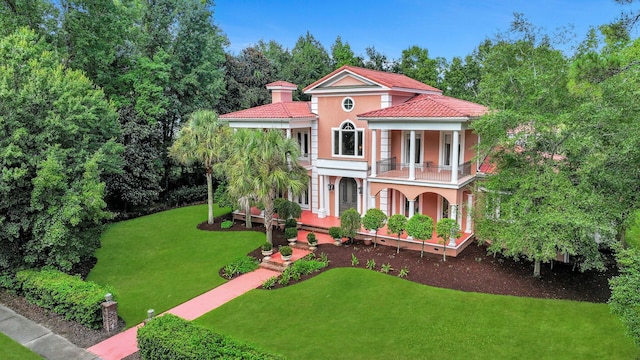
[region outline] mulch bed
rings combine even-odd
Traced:
[[[604,272],[592,271],[581,272],[574,269],[572,264],[554,262],[553,267],[549,264],[543,264],[540,279],[533,278],[533,263],[525,260],[519,261],[501,256],[487,254],[485,246],[473,243],[457,257],[449,257],[444,261],[441,255],[426,253],[422,259],[419,251],[403,250],[396,254],[395,244],[372,246],[365,246],[360,242],[353,245],[336,246],[328,244],[319,245],[316,254],[326,253],[330,261],[329,267],[324,270],[340,267],[351,267],[351,254],[355,255],[359,261],[358,267],[365,268],[367,260],[374,259],[378,272],[382,264],[390,264],[393,269],[389,274],[397,276],[400,270],[406,267],[409,273],[406,279],[421,284],[464,291],[538,298],[559,299],[604,303],[611,297],[608,279],[618,274],[613,258],[609,258],[609,270]],[[205,222],[198,225],[198,229],[213,231],[246,231],[245,223],[236,222],[231,229],[220,229],[221,220],[217,219],[211,226]],[[283,231],[274,228],[273,235],[274,248],[287,244]],[[266,228],[261,224],[255,224],[250,230],[264,232]],[[257,249],[248,254],[262,260],[261,249]]]
[[[352,253],[359,259],[358,267],[365,268],[367,260],[373,259],[376,263],[376,269],[380,270],[382,264],[391,264],[392,270],[389,276],[397,276],[400,270],[405,267],[409,270],[407,280],[426,285],[465,291],[539,298],[562,299],[600,303],[605,303],[610,297],[608,280],[618,274],[611,257],[609,269],[605,272],[588,271],[583,273],[573,269],[571,264],[554,263],[553,268],[548,264],[543,265],[540,280],[532,277],[533,263],[526,261],[519,261],[497,255],[488,255],[484,246],[472,244],[456,258],[448,257],[444,262],[441,255],[425,253],[422,259],[419,251],[402,250],[397,255],[395,246],[364,246],[361,242],[351,245],[336,246],[328,244],[319,245],[316,254],[326,253],[330,261],[329,267],[324,270],[340,267],[351,267]],[[124,323],[120,321],[118,330],[110,333],[102,330],[93,330],[74,322],[66,320],[58,315],[27,302],[22,297],[0,290],[0,302],[15,311],[32,320],[45,326],[78,346],[86,348],[104,340],[116,333],[124,329]],[[220,229],[221,219],[217,218],[214,224],[210,225],[205,222],[198,225],[198,229],[212,231],[247,231],[243,223],[236,222],[231,229]],[[283,231],[273,229],[273,240],[275,247],[287,244]],[[95,259],[90,259],[86,265],[80,266],[79,272],[85,276],[95,263]],[[261,249],[256,249],[250,255],[262,260]],[[264,232],[265,228],[262,224],[257,224],[250,230]],[[132,360],[140,358],[137,353],[127,358]],[[301,281],[320,273],[316,273],[309,276],[303,277]]]

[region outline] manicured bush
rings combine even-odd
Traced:
[[[289,246],[281,246],[279,247],[279,251],[282,257],[283,256],[291,256],[293,251],[292,252],[292,248]]]
[[[334,226],[329,228],[328,232],[331,237],[335,239],[341,239],[342,237],[342,232],[340,227],[338,227]]]
[[[273,245],[271,243],[267,242],[265,242],[262,246],[262,250],[265,251],[271,251],[273,249]]]
[[[250,359],[254,360],[269,359],[284,359],[281,356],[267,353],[249,345],[241,344],[229,337],[214,332],[173,315],[169,314],[155,318],[139,329],[137,333],[137,339],[141,357],[143,359],[163,360],[184,359]]]
[[[292,218],[288,218],[285,222],[285,228],[297,228],[297,220]]]
[[[311,232],[307,234],[307,240],[309,244],[315,244],[317,243],[317,239],[316,235],[312,232]]]
[[[30,302],[64,316],[68,320],[75,321],[94,329],[98,329],[102,326],[101,303],[105,301],[104,297],[106,293],[111,293],[115,297],[113,289],[99,285],[90,281],[84,281],[78,277],[66,274],[57,270],[25,270],[17,273],[16,277],[25,298]]]
[[[298,230],[294,227],[288,227],[290,228],[285,228],[285,237],[286,239],[290,239],[297,238],[298,232]]]

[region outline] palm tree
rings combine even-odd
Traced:
[[[300,153],[299,146],[294,140],[286,138],[282,131],[273,129],[268,131],[257,130],[249,131],[247,135],[240,131],[236,132],[233,150],[227,165],[230,185],[239,183],[237,192],[233,191],[236,195],[254,195],[255,199],[263,203],[265,214],[266,240],[272,244],[272,226],[274,211],[274,200],[280,192],[290,191],[295,195],[300,195],[307,187],[308,177],[305,169],[297,162]]]
[[[225,163],[225,170],[228,185],[227,189],[230,196],[237,200],[239,206],[245,213],[245,225],[248,229],[252,227],[251,216],[251,205],[257,200],[255,189],[252,188],[253,184],[251,180],[256,175],[252,173],[253,167],[253,162],[247,152],[251,146],[250,142],[254,140],[253,130],[243,129],[237,129],[233,136],[231,147],[232,151],[228,159]]]
[[[188,166],[198,162],[204,166],[206,173],[208,196],[208,224],[214,223],[213,204],[213,183],[212,179],[214,166],[221,164],[225,158],[226,148],[225,144],[227,143],[230,136],[230,128],[224,123],[219,121],[216,113],[212,111],[202,110],[191,114],[188,121],[180,130],[177,138],[173,145],[169,148],[169,155],[181,164]]]

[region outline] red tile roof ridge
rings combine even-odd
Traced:
[[[337,74],[346,70],[353,73],[383,85],[390,88],[400,88],[417,90],[428,91],[442,92],[441,90],[426,84],[402,74],[370,69],[347,65],[342,66],[309,85],[303,89],[303,93],[315,87]]]
[[[310,106],[310,102],[296,101],[286,102],[271,103],[220,115],[220,118],[225,119],[234,119],[267,118],[297,118],[316,117],[316,115],[311,112]]]
[[[293,87],[297,87],[297,85],[283,80],[280,80],[267,84],[266,85],[267,88],[272,87],[278,86]]]

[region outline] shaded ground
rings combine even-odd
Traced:
[[[422,259],[418,251],[401,250],[398,255],[394,246],[365,246],[361,243],[346,246],[320,245],[315,253],[327,253],[330,262],[328,269],[339,267],[351,267],[352,253],[359,261],[358,267],[364,268],[368,260],[374,259],[378,272],[383,264],[388,264],[394,269],[388,273],[396,277],[405,266],[408,271],[406,279],[422,284],[465,291],[543,298],[562,299],[603,303],[607,301],[610,295],[608,279],[617,274],[615,268],[603,273],[590,271],[583,273],[572,270],[572,265],[555,263],[552,269],[548,264],[543,265],[540,280],[532,277],[533,265],[526,261],[517,261],[499,256],[487,255],[484,247],[475,244],[471,245],[457,258],[448,257],[446,262],[438,255],[425,253]],[[113,335],[106,332],[93,330],[26,302],[23,298],[0,290],[0,302],[26,317],[45,326],[78,346],[87,348]],[[217,219],[213,226],[203,223],[197,226],[203,230],[230,231],[246,231],[245,224],[237,223],[230,229],[220,230],[221,219]],[[282,231],[273,230],[275,246],[287,244]],[[85,276],[95,264],[95,259],[91,259],[86,264],[78,267],[78,272]],[[259,259],[263,258],[259,248],[249,254]],[[259,224],[250,230],[265,232],[265,228]],[[124,324],[121,320],[118,332],[124,328]],[[128,358],[133,359],[139,358],[137,353]]]

